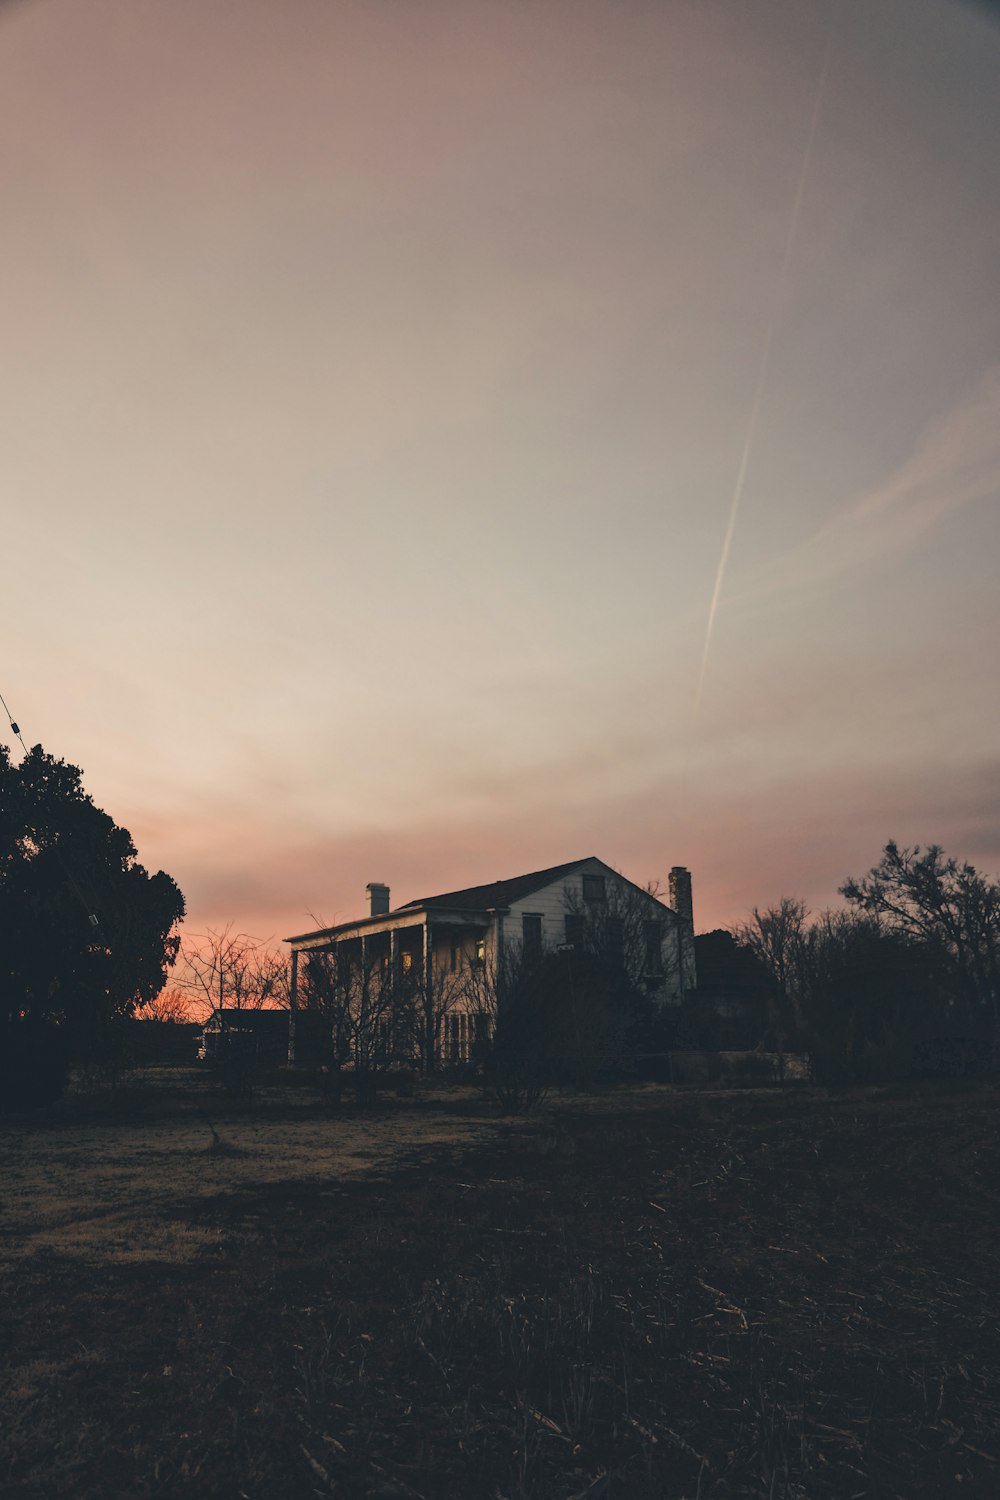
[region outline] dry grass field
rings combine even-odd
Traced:
[[[49,1115],[0,1124],[0,1493],[14,1500],[171,1500],[182,1495],[264,1500],[303,1496],[589,1500],[596,1496],[850,1500],[1000,1495],[1000,1346],[997,1304],[1000,1093],[991,1084],[850,1092],[683,1093],[652,1087],[554,1099],[528,1119],[498,1120],[472,1090],[450,1089],[382,1103],[369,1117],[328,1110],[303,1087],[266,1090],[251,1110],[225,1108],[201,1074],[165,1070],[117,1104],[73,1100]]]
[[[149,1069],[123,1091],[120,1100],[71,1100],[42,1123],[0,1124],[0,1266],[7,1273],[21,1257],[37,1252],[73,1256],[100,1265],[155,1261],[178,1265],[219,1247],[220,1231],[203,1225],[192,1208],[198,1201],[291,1179],[314,1184],[317,1196],[358,1174],[376,1179],[426,1151],[470,1145],[493,1134],[492,1112],[479,1105],[473,1089],[449,1090],[434,1108],[393,1108],[391,1100],[369,1118],[322,1109],[310,1092],[279,1087],[263,1090],[252,1108],[234,1110],[212,1089],[209,1077],[195,1069]]]

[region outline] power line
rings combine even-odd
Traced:
[[[18,724],[14,720],[8,707],[1,694],[0,696],[0,703],[7,715],[10,725],[12,731],[20,742],[26,754],[28,753],[28,748],[25,743]]]
[[[85,911],[90,925],[96,931],[100,931],[100,923],[81,887],[56,841],[54,841],[52,847],[70,885]],[[19,741],[26,755],[30,754],[23,738],[19,725],[14,719],[6,702],[0,693],[0,703],[7,715],[12,731]]]

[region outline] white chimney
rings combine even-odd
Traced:
[[[388,914],[390,909],[390,888],[381,882],[368,883],[366,888],[369,902],[369,915],[373,917]]]

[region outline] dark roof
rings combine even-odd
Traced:
[[[282,1009],[255,1009],[227,1006],[222,1009],[221,1015],[218,1007],[214,1008],[207,1026],[214,1027],[221,1025],[221,1017],[225,1018],[224,1024],[234,1029],[279,1032],[288,1026],[289,1012]]]
[[[583,858],[508,879],[413,900],[377,916],[369,916],[287,938],[286,942],[293,944],[306,941],[337,937],[341,934],[354,933],[366,927],[378,927],[406,913],[433,909],[483,913],[498,909],[502,910],[583,865],[596,864],[644,895],[650,895],[595,856]],[[652,897],[661,905],[667,904]]]
[[[481,911],[507,907],[581,865],[588,863],[595,857],[588,857],[512,878],[410,901],[396,910],[424,909],[432,907]]]

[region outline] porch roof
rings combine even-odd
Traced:
[[[440,920],[450,916],[471,921],[478,918],[484,926],[489,923],[490,911],[484,908],[465,908],[449,907],[445,904],[429,906],[416,903],[383,914],[360,918],[327,928],[312,931],[284,939],[290,946],[303,948],[320,946],[326,941],[340,940],[354,935],[373,934],[422,925],[431,913]]]
[[[416,899],[383,914],[359,918],[329,927],[286,938],[290,945],[314,946],[324,940],[342,938],[354,933],[385,931],[412,923],[423,914],[466,916],[487,919],[492,912],[505,910],[514,902],[528,896],[566,874],[584,865],[603,862],[590,856],[503,880]]]

